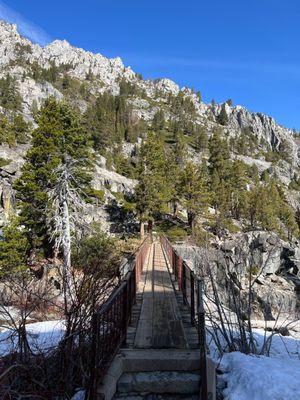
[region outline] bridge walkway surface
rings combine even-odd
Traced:
[[[198,330],[191,321],[191,313],[190,308],[183,299],[182,293],[175,278],[167,256],[159,240],[155,240],[149,247],[148,253],[145,259],[141,275],[137,284],[136,301],[131,310],[131,317],[127,332],[126,340],[115,357],[106,375],[102,384],[98,389],[99,399],[130,400],[174,400],[178,399],[193,400],[199,399],[201,383],[199,340]],[[214,365],[208,365],[209,369],[214,370]],[[214,385],[213,378],[210,385]],[[215,399],[214,395],[208,399]]]
[[[140,282],[139,289],[142,294],[142,304],[133,346],[134,348],[145,349],[149,348],[158,349],[165,349],[169,348],[180,349],[187,349],[188,345],[181,318],[179,306],[177,302],[176,295],[161,244],[158,242],[154,242],[150,250],[148,261],[144,269],[144,281]]]

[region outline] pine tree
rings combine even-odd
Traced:
[[[208,145],[208,136],[204,127],[202,126],[197,126],[195,129],[193,134],[194,138],[194,144],[197,151],[201,152],[205,150],[207,150],[206,149]]]
[[[87,136],[76,114],[65,104],[57,101],[53,98],[49,98],[40,112],[37,120],[38,128],[33,132],[32,141],[32,146],[29,150],[26,156],[26,162],[23,168],[21,177],[16,181],[15,186],[21,210],[21,223],[25,225],[27,231],[30,244],[33,249],[38,248],[42,246],[45,251],[51,251],[53,244],[49,236],[47,228],[47,216],[46,211],[50,206],[48,193],[54,188],[58,181],[58,177],[55,171],[63,163],[65,158],[69,157],[78,161],[78,165],[76,177],[77,182],[81,185],[88,183],[90,178],[85,168],[85,161],[87,157],[87,149],[88,147]]]
[[[228,145],[226,140],[222,138],[219,130],[215,130],[209,140],[209,150],[210,154],[209,159],[209,168],[211,175],[216,171],[219,175],[221,179],[225,179],[228,175],[229,167],[230,165],[229,160],[230,158]]]
[[[162,109],[159,109],[154,116],[152,123],[152,129],[154,132],[158,132],[163,130],[165,127],[165,117],[164,113]]]
[[[10,123],[7,117],[6,116],[2,116],[1,118],[0,116],[0,143],[3,144],[7,144],[10,146],[14,146],[16,143],[16,139]]]
[[[173,217],[176,218],[178,213],[178,207],[180,200],[180,194],[181,166],[182,164],[178,163],[176,155],[173,148],[167,155],[166,160],[167,167],[166,174],[166,178],[170,186],[170,202],[172,209]]]
[[[209,196],[206,182],[203,176],[199,167],[195,166],[192,162],[188,162],[185,167],[182,174],[181,179],[180,192],[182,196],[183,204],[187,211],[188,217],[188,222],[191,229],[194,229],[196,219],[200,214],[204,214],[207,208],[208,204]]]
[[[26,235],[23,228],[20,225],[18,220],[16,218],[10,222],[10,224],[3,228],[3,235],[0,241],[0,276],[15,273],[19,273],[27,268],[27,260],[29,249],[29,243]]]
[[[182,132],[179,131],[174,134],[174,138],[175,142],[174,147],[175,160],[176,162],[179,166],[183,166],[185,162],[186,158],[186,154],[187,152],[185,140],[183,135]]]
[[[225,103],[224,103],[221,108],[220,114],[217,117],[217,122],[222,125],[225,126],[228,124],[228,115],[227,115]]]
[[[231,191],[230,199],[230,203],[231,213],[233,218],[240,219],[244,213],[247,196],[247,184],[248,182],[246,165],[241,161],[237,160],[232,163],[230,172],[229,183],[230,193]]]
[[[208,167],[210,175],[210,188],[212,193],[212,197],[213,205],[218,211],[225,214],[228,212],[230,203],[230,189],[229,185],[230,169],[229,149],[226,140],[221,138],[219,130],[216,130],[210,138],[209,143],[209,150],[210,154],[209,159],[209,167]]]
[[[4,108],[15,111],[21,110],[22,103],[22,99],[20,95],[17,87],[16,80],[15,78],[8,74],[5,77],[0,79],[0,105]]]
[[[166,153],[163,142],[158,136],[153,133],[149,133],[147,138],[141,147],[139,157],[139,161],[138,184],[136,188],[135,199],[136,197],[136,206],[141,222],[141,234],[143,234],[143,223],[147,220],[150,227],[151,227],[157,214],[167,211],[167,205],[172,196],[172,187],[168,177],[168,166],[166,162]]]
[[[30,124],[26,122],[22,116],[23,115],[16,115],[13,119],[11,126],[11,128],[13,132],[15,137],[15,141],[18,143],[27,143],[29,138],[30,128],[31,128]]]

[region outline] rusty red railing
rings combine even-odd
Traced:
[[[170,266],[171,270],[178,284],[178,288],[182,292],[184,303],[190,307],[191,323],[197,328],[200,353],[200,361],[201,387],[200,400],[207,400],[208,396],[207,381],[207,371],[206,348],[205,314],[203,300],[203,291],[204,287],[202,279],[198,277],[177,252],[169,241],[165,236],[161,236],[160,240]]]
[[[91,359],[90,379],[87,398],[94,399],[96,395],[97,387],[103,378],[112,360],[122,344],[126,343],[127,330],[130,320],[132,307],[136,300],[137,286],[140,279],[144,263],[146,259],[151,241],[150,235],[143,242],[131,260],[128,261],[127,267],[127,271],[120,285],[113,292],[106,302],[93,315],[91,325],[92,332],[91,339]]]

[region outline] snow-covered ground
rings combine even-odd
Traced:
[[[216,361],[220,363],[220,368],[224,373],[221,377],[226,382],[226,387],[223,392],[225,400],[300,400],[300,340],[287,336],[275,335],[272,339],[272,343],[270,351],[270,357],[264,356],[245,355],[239,352],[225,353],[221,359],[217,359],[216,347],[211,344],[211,350],[212,356]],[[253,331],[258,348],[263,344],[265,332],[261,329],[257,329]],[[267,336],[271,335],[268,331]]]
[[[33,323],[26,325],[26,330],[28,334],[28,341],[31,348],[33,352],[46,352],[50,350],[58,344],[64,334],[65,328],[64,322],[58,320],[56,321],[48,321]],[[0,357],[9,354],[10,352],[17,351],[18,338],[15,332],[11,329],[8,328],[0,332]]]
[[[223,392],[225,400],[300,400],[300,340],[287,336],[275,335],[272,339],[272,344],[270,352],[270,357],[262,356],[245,355],[239,352],[227,353],[220,359],[217,354],[216,347],[210,341],[211,356],[220,364],[220,368],[224,373],[221,377],[226,382],[226,387]],[[63,321],[44,321],[46,322],[33,323],[26,325],[30,347],[35,352],[46,352],[50,350],[58,344],[64,334],[65,328]],[[17,349],[17,336],[9,329],[0,332],[0,357],[5,355]],[[258,347],[263,344],[265,333],[263,329],[254,329],[255,337]],[[83,395],[80,391],[75,397],[76,400],[81,399]],[[271,334],[267,332],[267,336]]]
[[[224,355],[222,361],[222,369],[226,371],[223,376],[227,384],[223,394],[226,400],[300,400],[300,360],[284,357],[249,356],[238,352],[230,353]]]

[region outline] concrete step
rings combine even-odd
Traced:
[[[152,393],[148,394],[120,394],[115,396],[113,400],[166,400],[199,400],[199,394],[190,395],[190,394],[186,395],[182,394],[181,395],[171,394],[155,394]]]
[[[190,395],[199,393],[200,383],[200,375],[196,372],[170,371],[154,371],[151,372],[124,373],[119,380],[117,386],[117,393],[120,394],[178,394]]]

